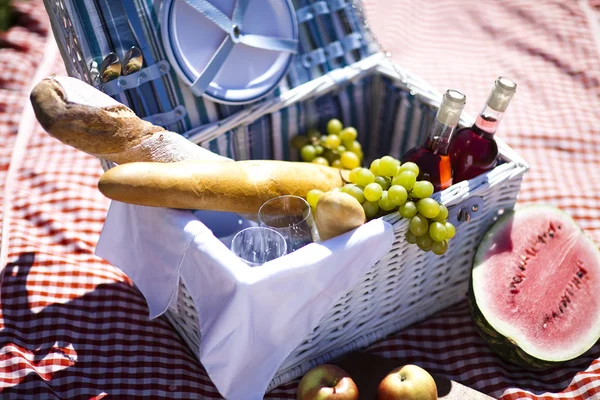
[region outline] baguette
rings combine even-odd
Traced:
[[[168,131],[163,128],[141,119],[129,108],[119,103],[104,93],[76,78],[56,76],[44,79],[35,86],[29,96],[37,119],[45,130],[51,135],[64,143],[94,156],[119,164],[134,162],[175,162],[187,160],[210,160],[233,161],[228,158],[222,157],[193,143],[176,133]]]
[[[309,163],[262,160],[260,161],[240,161],[228,163],[216,161],[189,161],[166,164],[158,163],[130,163],[117,166],[105,172],[101,177],[98,185],[99,189],[106,197],[121,202],[139,205],[183,209],[196,209],[233,212],[250,214],[257,213],[262,204],[269,199],[282,195],[296,195],[304,198],[311,189],[329,190],[343,185],[340,169]]]

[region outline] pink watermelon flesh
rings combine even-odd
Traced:
[[[495,330],[533,357],[549,361],[563,361],[575,358],[589,349],[600,337],[600,253],[597,247],[583,232],[570,217],[552,206],[529,206],[520,209],[498,222],[485,237],[477,253],[472,277],[473,291],[477,305],[488,322]]]

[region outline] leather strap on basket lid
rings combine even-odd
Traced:
[[[201,13],[224,31],[227,35],[208,64],[193,83],[191,87],[192,92],[197,96],[201,96],[206,90],[219,71],[224,62],[229,55],[235,44],[240,43],[249,46],[266,50],[278,51],[283,52],[296,53],[298,44],[297,40],[287,39],[255,34],[248,34],[243,32],[242,24],[249,0],[237,0],[234,8],[233,15],[231,19],[206,0],[185,0],[186,3]]]

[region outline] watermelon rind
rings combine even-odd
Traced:
[[[504,360],[522,367],[535,370],[551,368],[578,357],[588,351],[600,338],[600,315],[592,315],[588,317],[596,319],[597,329],[591,329],[590,334],[596,336],[581,343],[569,357],[556,357],[549,355],[543,358],[531,354],[515,338],[519,335],[501,322],[486,318],[485,314],[479,306],[474,283],[474,277],[477,268],[481,268],[491,245],[498,234],[505,226],[509,222],[514,218],[516,213],[541,212],[551,215],[561,215],[563,220],[567,220],[582,233],[580,237],[585,240],[588,247],[597,253],[598,265],[600,265],[600,252],[595,244],[577,225],[566,213],[551,205],[528,205],[515,210],[505,212],[484,236],[475,255],[468,293],[470,310],[478,333],[488,344],[490,348]]]

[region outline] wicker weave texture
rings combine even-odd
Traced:
[[[502,212],[514,206],[522,178],[528,167],[515,154],[501,143],[503,163],[488,173],[467,182],[462,182],[434,196],[448,206],[451,215],[456,215],[470,199],[478,199],[480,206],[476,212],[469,210],[472,215],[471,221],[458,224],[456,237],[451,241],[449,251],[442,257],[423,252],[415,246],[407,244],[404,238],[408,223],[396,213],[383,217],[393,225],[396,237],[392,250],[365,274],[361,282],[339,299],[335,306],[321,318],[320,323],[283,363],[270,385],[270,389],[301,376],[314,366],[324,363],[353,350],[367,346],[393,332],[401,329],[463,299],[466,294],[473,257],[481,237]],[[413,118],[395,117],[394,134],[381,146],[373,146],[372,152],[381,151],[381,147],[391,150],[398,141],[397,136],[404,132],[410,132],[412,145],[421,140],[431,122],[429,106],[437,101],[429,92],[417,92],[417,100],[428,104],[426,108],[412,106]],[[182,335],[192,350],[198,355],[201,339],[197,314],[187,286],[181,281],[177,306],[166,315]],[[385,93],[379,85],[382,79],[373,79],[373,88],[364,100],[365,110],[373,115],[379,115]],[[295,96],[300,101],[314,100],[314,96],[331,95],[332,88],[320,86],[309,96]],[[241,120],[250,123],[270,116],[257,110],[255,115],[250,115],[246,109]],[[281,104],[269,104],[268,109],[274,113],[292,105],[282,100]],[[407,90],[407,81],[398,80],[394,84]],[[371,74],[384,75],[380,69],[366,68]],[[210,128],[209,140],[215,140],[215,128]],[[357,79],[366,79],[363,72],[356,72]],[[218,135],[226,134],[227,129],[221,126]],[[361,67],[354,71],[365,71]]]
[[[392,250],[367,272],[361,282],[339,299],[335,306],[322,318],[318,326],[287,358],[270,384],[269,389],[290,381],[304,374],[313,367],[349,352],[366,346],[390,334],[427,317],[438,311],[462,300],[466,294],[473,257],[480,239],[503,211],[511,209],[514,205],[526,167],[510,162],[503,165],[486,175],[473,180],[471,186],[476,188],[470,191],[466,185],[463,190],[455,190],[442,201],[456,212],[467,199],[476,196],[483,200],[483,205],[470,221],[457,226],[457,234],[446,254],[442,257],[420,251],[416,246],[407,244],[404,238],[408,222],[394,213],[385,217],[394,227],[396,238]],[[167,316],[196,355],[199,351],[200,339],[198,317],[186,284],[181,281],[177,306],[167,312]]]

